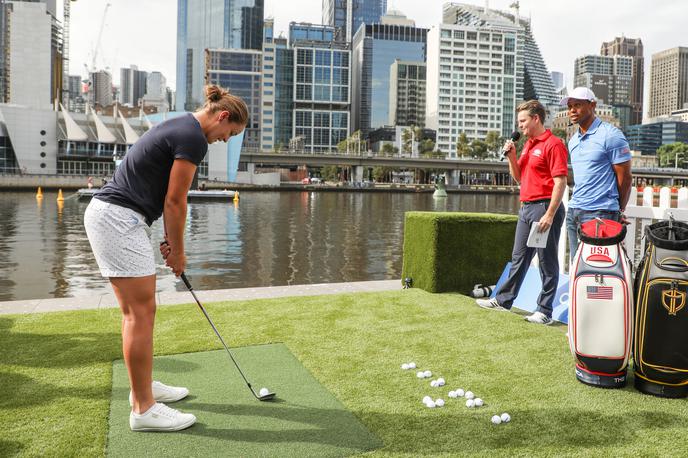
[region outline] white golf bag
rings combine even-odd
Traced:
[[[625,226],[613,220],[598,219],[581,224],[578,229],[580,242],[570,270],[570,300],[568,324],[569,345],[575,360],[575,372],[578,380],[589,385],[610,388],[619,388],[626,384],[628,359],[631,351],[633,316],[633,286],[630,262],[621,243],[627,234]]]

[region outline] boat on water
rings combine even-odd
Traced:
[[[233,200],[237,191],[230,190],[190,190],[187,195],[189,200]],[[79,199],[90,199],[99,190],[96,188],[82,188],[76,192]]]

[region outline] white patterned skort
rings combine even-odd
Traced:
[[[143,215],[133,210],[93,198],[86,210],[84,216],[84,224],[89,241],[101,273],[102,277],[141,277],[155,274],[156,269],[153,249],[150,238],[151,233]]]

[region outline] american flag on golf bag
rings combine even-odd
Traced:
[[[587,286],[587,299],[592,299],[613,300],[613,287],[609,286]]]

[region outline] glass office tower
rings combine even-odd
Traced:
[[[347,137],[349,129],[350,96],[349,91],[351,53],[346,44],[327,40],[311,39],[299,39],[297,34],[307,29],[312,29],[306,36],[330,38],[333,27],[291,23],[290,28],[290,45],[294,58],[293,129],[291,138],[300,138],[306,152],[328,152],[335,149],[338,143]]]
[[[387,124],[389,115],[390,68],[395,60],[424,62],[426,58],[426,39],[428,30],[411,26],[384,24],[363,24],[356,33],[353,43],[352,58],[352,120],[353,130],[360,130],[364,133]]]
[[[207,70],[206,77],[208,84],[215,84],[231,91],[231,93],[242,98],[247,105],[249,113],[249,122],[245,129],[244,144],[246,148],[256,149],[260,148],[262,65],[262,51],[231,49],[207,49],[206,54],[206,66]]]
[[[384,15],[387,8],[387,0],[323,0],[323,24],[334,26],[336,30],[336,37],[337,41],[346,42],[351,42],[354,35],[362,23],[370,24],[380,22],[380,18]]]
[[[177,93],[176,102],[178,111],[193,111],[204,103],[205,49],[247,49],[262,50],[264,0],[178,0],[177,37]]]

